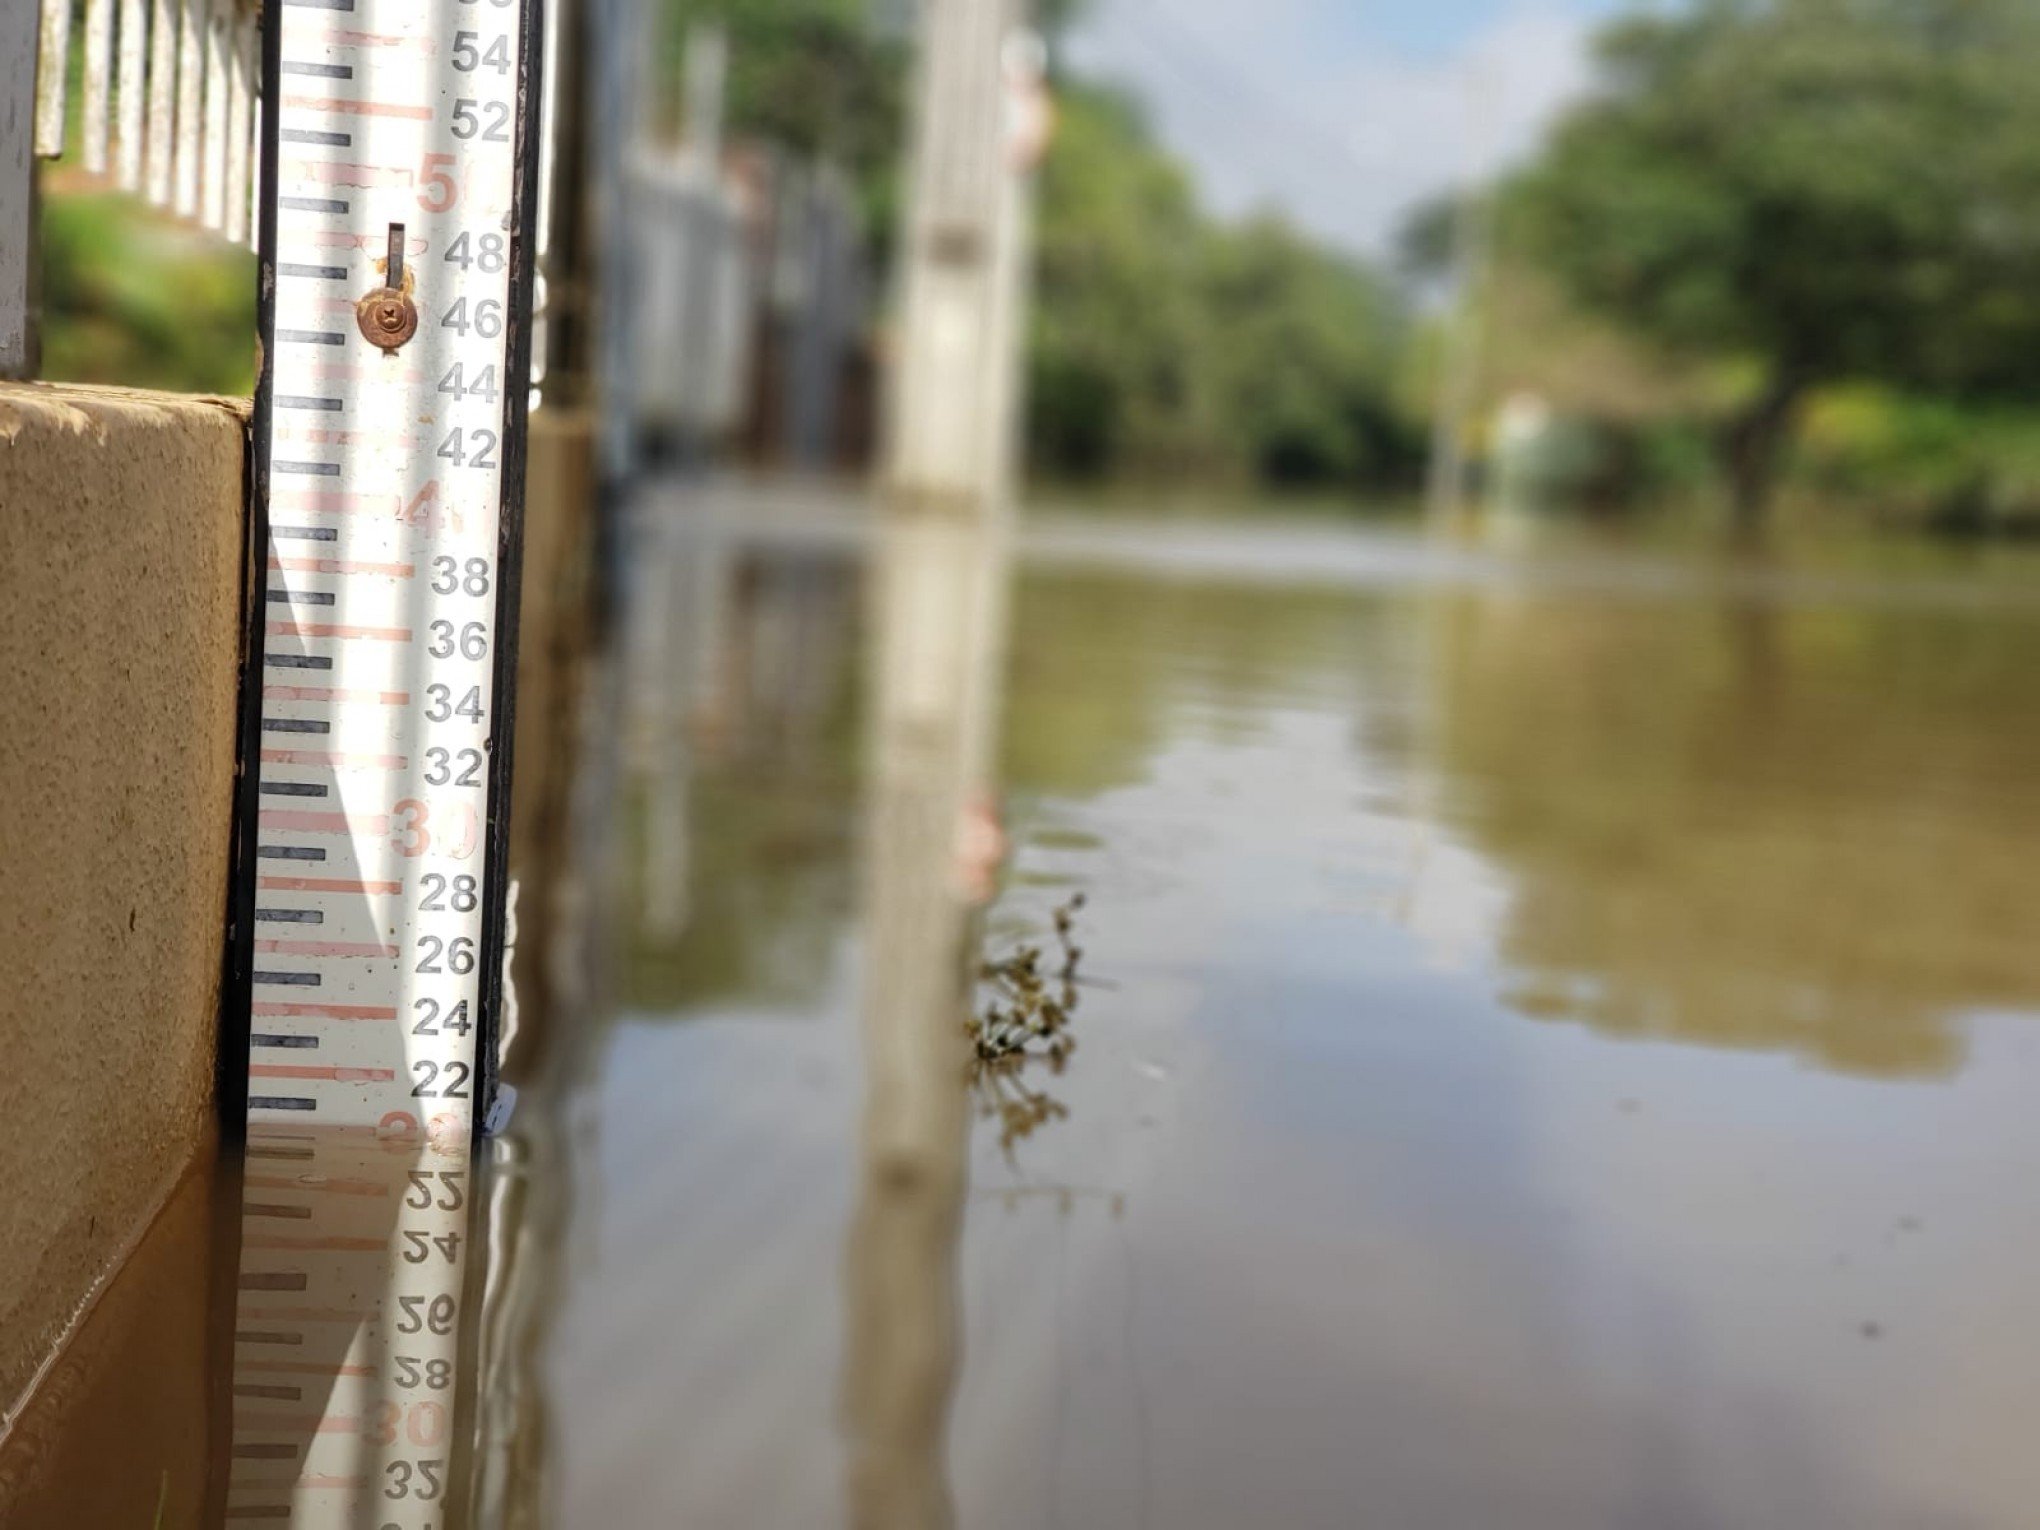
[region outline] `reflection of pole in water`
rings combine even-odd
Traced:
[[[955,1263],[965,1181],[968,1055],[963,1031],[973,920],[967,825],[985,779],[996,643],[987,613],[998,610],[999,542],[994,529],[953,518],[911,516],[888,528],[878,572],[879,663],[875,758],[867,808],[863,1020],[867,1078],[860,1201],[848,1255],[849,1302],[844,1401],[851,1441],[853,1524],[891,1527],[941,1526],[951,1518],[943,1465],[944,1433],[955,1365]]]
[[[690,852],[687,811],[691,775],[687,721],[689,695],[684,684],[685,640],[680,633],[681,619],[691,603],[679,597],[673,586],[693,566],[678,550],[678,541],[670,523],[652,573],[656,593],[651,603],[658,641],[659,662],[648,680],[652,690],[634,699],[652,721],[653,742],[643,776],[645,808],[642,911],[642,931],[657,944],[669,945],[683,934],[690,915],[687,898]]]
[[[948,1525],[953,1516],[944,1469],[945,1434],[956,1360],[956,1255],[966,1177],[966,991],[972,900],[985,874],[971,874],[971,813],[987,819],[994,692],[1004,616],[1003,544],[1009,507],[1026,230],[1023,168],[1013,140],[1015,77],[1040,67],[1018,32],[1019,0],[938,0],[925,8],[903,256],[902,310],[882,502],[886,522],[876,581],[875,746],[867,818],[864,1037],[867,1076],[860,1203],[850,1237],[844,1393],[853,1524],[899,1530]]]
[[[671,495],[638,494],[632,519],[633,567],[629,573],[636,586],[626,606],[632,615],[624,646],[625,774],[643,806],[645,820],[632,854],[642,882],[638,912],[642,933],[661,944],[678,937],[685,924],[685,809],[684,700],[676,671],[682,647],[677,625],[685,604],[674,587],[685,565],[680,552],[679,507]]]

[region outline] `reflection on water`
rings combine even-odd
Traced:
[[[931,672],[864,681],[864,566],[847,542],[747,522],[673,537],[658,573],[685,594],[632,670],[637,753],[620,819],[617,1005],[559,1034],[558,1077],[527,1091],[462,1248],[489,1247],[485,1290],[460,1310],[478,1396],[449,1426],[481,1524],[1209,1527],[1516,1526],[1572,1530],[2024,1530],[2040,1497],[2040,1461],[2025,1443],[2039,1374],[2040,968],[2022,915],[2040,901],[2040,606],[1936,583],[1603,576],[1590,564],[1464,577],[1400,546],[1264,561],[1242,578],[1174,543],[1169,572],[1141,571],[1116,530],[1098,567],[1071,529],[1016,580],[995,773],[967,727],[933,725],[971,668],[954,644]],[[1011,1142],[969,1114],[967,956],[1037,940],[1080,891],[1088,989],[1053,1128]],[[985,820],[992,773],[1015,854],[995,904],[973,920],[955,826]],[[280,1217],[257,1237],[359,1238],[403,1256],[404,1195],[343,1208],[374,1227]],[[386,1473],[411,1416],[364,1412],[370,1434],[302,1443],[350,1457],[335,1475]],[[922,619],[959,609],[924,547]],[[327,1360],[380,1350],[358,1323]],[[361,1289],[415,1295],[395,1265]]]
[[[953,516],[909,513],[886,528],[875,569],[876,663],[867,826],[861,1026],[864,1091],[857,1207],[844,1248],[846,1329],[841,1366],[849,1522],[863,1530],[938,1530],[954,1521],[945,1461],[946,1427],[956,1369],[957,1247],[966,1184],[964,1087],[970,1064],[964,1033],[973,903],[990,872],[971,844],[972,815],[984,798],[991,717],[989,701],[1004,601],[995,532]]]
[[[1458,600],[1440,619],[1435,708],[1439,767],[1460,790],[1453,820],[1515,885],[1503,942],[1518,1009],[1579,1019],[1607,1033],[1791,1051],[1841,1071],[1900,1076],[1952,1072],[1965,1059],[1964,1016],[1979,1010],[2031,1007],[2040,978],[2031,957],[2032,842],[2040,823],[2040,676],[2029,659],[2034,617],[1751,602],[1590,609],[1555,599]]]
[[[475,1181],[466,1145],[380,1139],[371,1131],[252,1129],[244,1152],[231,1379],[233,1406],[226,1520],[284,1522],[310,1530],[429,1530],[471,1522],[474,1353],[463,1342],[468,1272],[474,1269]]]
[[[678,521],[663,526],[662,557],[644,560],[640,621],[630,657],[633,703],[624,732],[640,751],[626,787],[623,907],[635,917],[620,998],[631,1007],[676,1008],[725,996],[794,995],[824,981],[833,938],[855,913],[851,842],[859,789],[858,712],[863,696],[853,567],[843,552],[796,547],[764,558],[734,539]]]
[[[1081,1049],[1054,1088],[1069,1117],[1004,1154],[993,1122],[975,1130],[960,1246],[961,1362],[942,1458],[958,1524],[1119,1525],[2018,1526],[2039,1483],[2016,1440],[2040,1354],[2030,1282],[2040,1231],[2024,1197],[2040,1148],[2024,1102],[2040,1079],[2039,986],[2015,914],[2040,887],[2024,846],[2040,823],[2029,610],[1910,587],[1619,579],[1168,577],[1088,570],[1066,548],[1016,588],[1000,770],[1017,856],[986,938],[1002,950],[1085,890],[1088,958],[1115,984],[1087,997]],[[601,1193],[658,1206],[656,1235],[615,1202],[574,1215],[583,1235],[632,1252],[569,1285],[553,1343],[555,1396],[621,1387],[636,1418],[715,1395],[714,1444],[567,1426],[557,1460],[564,1497],[639,1522],[839,1522],[839,1421],[815,1401],[886,1319],[928,1318],[929,1364],[942,1367],[939,1234],[933,1291],[835,1311],[829,1226],[868,1228],[853,1165],[857,1017],[872,940],[840,894],[856,853],[852,669],[797,747],[756,758],[725,742],[785,698],[723,689],[722,743],[696,749],[690,903],[742,901],[744,971],[720,941],[638,952],[630,1008],[595,1049],[584,1089],[606,1118]],[[612,1303],[649,1315],[655,1278],[701,1291],[712,1309],[624,1345]],[[820,654],[844,651],[855,606],[834,594]]]

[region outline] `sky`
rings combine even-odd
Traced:
[[[1130,85],[1147,101],[1164,142],[1193,168],[1208,205],[1226,215],[1273,204],[1322,237],[1367,254],[1385,254],[1411,207],[1530,153],[1551,119],[1588,84],[1588,43],[1596,26],[1624,7],[1621,0],[1092,0],[1091,14],[1070,41],[1070,61],[1086,73]]]

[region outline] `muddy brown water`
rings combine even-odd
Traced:
[[[919,1377],[919,1430],[882,1470],[916,1475],[927,1517],[970,1527],[1520,1527],[1525,1530],[2021,1530],[2040,1522],[2040,1110],[2040,608],[2022,571],[1707,569],[1573,554],[1529,569],[1325,530],[1159,544],[1144,534],[1047,527],[1015,583],[997,756],[1012,858],[986,934],[995,950],[1041,935],[1051,906],[1081,889],[1085,985],[1068,1067],[1024,1075],[1058,1112],[1018,1141],[974,1120],[961,1211],[887,1234],[897,1302],[880,1354],[851,1300],[859,1171],[863,682],[857,559],[788,538],[719,549],[684,685],[684,759],[620,798],[618,956],[599,1015],[554,1024],[556,1073],[527,1092],[490,1179],[489,1274],[463,1431],[475,1522],[556,1526],[811,1526],[845,1522],[862,1367]],[[108,1446],[104,1403],[42,1437],[20,1524],[62,1524],[72,1458],[201,1524],[220,1450],[184,1425]],[[156,1280],[187,1293],[202,1239],[181,1228]],[[646,919],[645,846],[676,854]],[[174,1358],[152,1362],[159,1385],[210,1395]]]

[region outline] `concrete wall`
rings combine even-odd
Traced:
[[[0,1443],[0,1523],[12,1530],[81,1530],[86,1527],[174,1530],[220,1524],[230,1432],[231,1330],[237,1261],[223,1231],[233,1225],[213,1202],[209,1163],[201,1160],[174,1189],[166,1205],[53,1363]]]
[[[231,839],[244,548],[245,402],[51,385],[0,385],[0,971],[0,1437],[87,1303],[149,1229],[179,1180],[209,1152],[214,1133],[213,1082]],[[521,885],[517,979],[528,1021],[524,1052],[539,1038],[569,851],[569,807],[583,676],[593,640],[588,603],[592,577],[591,422],[585,414],[542,412],[531,421],[511,867]],[[50,1376],[78,1369],[67,1351]]]
[[[0,1422],[95,1288],[138,1238],[210,1138],[217,1004],[229,866],[242,577],[245,405],[235,402],[50,385],[0,385],[0,999]]]

